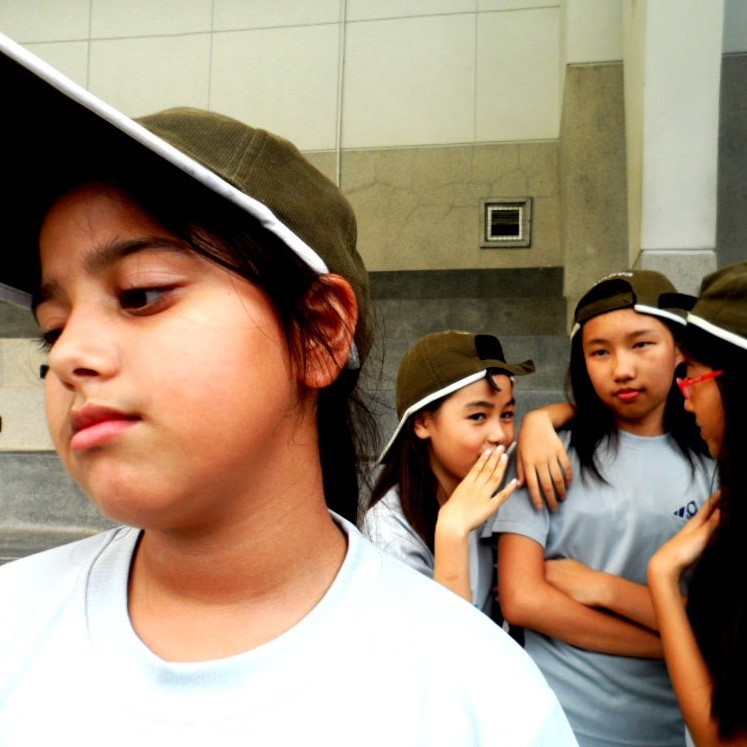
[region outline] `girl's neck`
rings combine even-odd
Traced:
[[[346,552],[346,537],[327,511],[322,492],[315,496],[306,495],[292,506],[289,501],[279,507],[277,503],[226,526],[198,535],[149,529],[144,532],[131,564],[128,598],[130,617],[136,633],[154,653],[167,660],[192,661],[221,658],[247,650],[273,639],[296,624],[320,601],[338,573]]]
[[[665,427],[664,420],[665,402],[661,407],[656,409],[643,418],[632,419],[628,419],[618,416],[615,417],[615,423],[618,430],[624,431],[637,436],[646,437],[652,437],[664,435],[667,432]]]

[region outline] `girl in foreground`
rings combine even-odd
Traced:
[[[664,541],[671,537],[709,496],[712,473],[693,424],[684,412],[673,374],[681,359],[670,324],[684,327],[684,315],[678,316],[672,307],[677,300],[669,281],[658,273],[640,271],[609,276],[598,283],[577,304],[572,341],[570,375],[576,415],[564,437],[575,476],[565,500],[555,512],[535,510],[522,490],[499,511],[493,527],[500,534],[498,576],[502,611],[510,624],[524,627],[526,649],[537,662],[561,700],[580,745],[683,745],[684,727],[664,663],[652,607],[645,584],[647,561]],[[590,581],[606,580],[611,593],[597,599]]]
[[[183,744],[468,745],[506,744],[537,745],[574,744],[568,725],[551,691],[525,653],[479,612],[375,550],[347,520],[357,514],[356,434],[349,411],[359,371],[370,345],[366,273],[355,248],[355,220],[347,200],[291,144],[214,112],[174,109],[141,119],[141,128],[56,75],[50,86],[46,67],[29,76],[27,53],[0,40],[0,75],[17,116],[3,119],[3,142],[12,143],[5,164],[21,198],[8,211],[2,283],[35,293],[35,313],[49,352],[46,394],[48,421],[56,449],[72,475],[105,514],[126,526],[0,567],[0,745],[52,744],[65,734],[81,745]],[[388,718],[369,718],[385,692]],[[38,248],[22,241],[38,233]],[[53,129],[39,139],[39,122]]]
[[[747,711],[744,694],[744,676],[747,669],[747,588],[743,582],[744,544],[747,533],[747,461],[745,457],[747,406],[744,383],[747,378],[747,263],[736,264],[705,277],[699,299],[689,316],[684,340],[687,378],[679,381],[687,410],[693,413],[711,453],[718,461],[721,488],[720,496],[709,502],[682,530],[655,554],[648,566],[649,586],[660,628],[665,658],[691,736],[699,747],[714,745],[747,745]],[[682,595],[681,580],[688,568],[694,564],[686,600]]]
[[[448,330],[423,337],[403,356],[398,372],[396,388],[398,427],[379,459],[383,466],[372,492],[363,528],[376,545],[478,606],[487,614],[493,614],[494,586],[494,560],[490,545],[480,543],[477,531],[512,493],[517,481],[513,481],[498,493],[509,460],[506,451],[513,442],[515,405],[512,376],[528,374],[534,370],[533,362],[506,363],[500,342],[495,336]]]

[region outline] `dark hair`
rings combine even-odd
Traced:
[[[415,434],[415,420],[420,413],[426,412],[435,413],[447,398],[442,397],[429,404],[409,417],[389,452],[373,486],[367,508],[371,507],[380,501],[389,490],[398,485],[400,501],[404,515],[408,523],[432,551],[434,550],[435,529],[439,507],[437,496],[438,483],[431,469],[428,442]]]
[[[200,255],[262,288],[272,302],[284,331],[291,355],[302,372],[308,364],[307,353],[311,341],[328,346],[318,315],[309,303],[312,297],[336,313],[336,307],[323,279],[276,236],[263,227],[256,218],[199,183],[188,179],[174,167],[146,153],[142,158],[119,163],[113,158],[105,169],[89,165],[68,175],[64,185],[58,185],[55,194],[60,195],[81,184],[97,181],[119,190],[137,203],[163,227],[183,243],[186,250]],[[318,393],[317,420],[324,492],[328,507],[355,524],[358,516],[361,482],[368,479],[368,462],[377,445],[377,432],[374,419],[358,390],[359,369],[344,368],[335,382]],[[299,396],[309,396],[309,391],[301,391]]]
[[[747,460],[745,456],[747,405],[747,390],[744,385],[747,374],[747,351],[717,338],[689,324],[686,332],[685,347],[688,358],[715,369],[723,369],[724,373],[715,380],[720,392],[724,414],[724,430],[719,453],[717,457],[721,489],[719,524],[693,571],[688,590],[687,611],[699,646],[713,679],[712,716],[718,722],[721,738],[729,738],[747,730],[747,709],[745,705],[743,682],[747,661],[747,589],[741,581],[741,569],[744,564],[744,545],[747,528]]]
[[[580,330],[572,339],[570,361],[566,383],[566,395],[573,404],[575,411],[574,416],[568,427],[570,431],[570,444],[576,452],[582,469],[582,480],[589,475],[602,482],[606,482],[597,458],[597,448],[606,439],[614,448],[617,444],[618,431],[613,413],[604,403],[595,390],[589,375],[583,350],[582,335]],[[694,470],[693,454],[707,454],[707,450],[701,438],[693,417],[684,410],[682,395],[673,378],[664,411],[664,430],[672,436],[680,450]],[[664,320],[660,320],[677,340],[677,331]]]

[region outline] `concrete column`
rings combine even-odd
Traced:
[[[629,266],[664,271],[682,292],[696,292],[702,275],[716,267],[716,232],[719,102],[724,6],[723,0],[623,0],[623,18],[626,122]]]

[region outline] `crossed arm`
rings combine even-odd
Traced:
[[[616,614],[587,605],[552,583],[552,572],[547,573],[543,547],[530,538],[514,534],[502,534],[499,541],[498,564],[499,592],[502,613],[511,624],[529,628],[579,647],[597,652],[646,658],[661,658],[663,654],[661,641],[655,630],[645,624],[647,602],[650,610],[650,601],[639,602],[648,594],[646,587],[635,584],[627,588],[629,595],[624,595],[625,602],[621,609],[627,606],[633,614],[628,616],[620,611]]]

